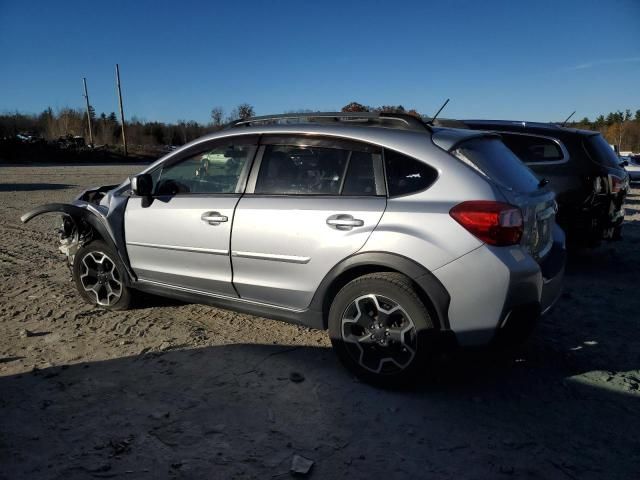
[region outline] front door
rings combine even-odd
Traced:
[[[280,137],[263,138],[260,159],[253,168],[246,193],[240,200],[236,210],[231,246],[235,287],[242,298],[285,307],[302,309],[308,306],[317,288],[329,270],[343,259],[357,252],[365,243],[383,214],[386,204],[380,149],[369,145],[308,137]]]
[[[255,138],[239,137],[229,140],[219,140],[199,148],[191,149],[182,156],[161,166],[159,171],[154,171],[154,194],[152,198],[132,197],[128,203],[125,215],[125,235],[128,254],[132,268],[140,280],[201,292],[233,296],[237,296],[232,284],[232,274],[229,248],[234,211],[246,183],[247,173],[256,150]]]

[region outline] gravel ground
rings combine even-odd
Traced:
[[[326,333],[204,306],[151,298],[134,311],[110,313],[84,304],[76,294],[67,268],[57,252],[53,216],[22,226],[18,216],[38,204],[69,200],[87,186],[117,183],[140,166],[66,166],[62,167],[0,167],[0,478],[56,479],[113,478],[157,479],[164,478],[287,478],[294,454],[313,460],[311,478],[505,478],[638,478],[640,471],[640,297],[637,293],[640,268],[640,189],[633,190],[628,200],[624,240],[573,257],[568,266],[565,293],[554,311],[544,319],[529,343],[507,359],[482,351],[461,351],[437,364],[436,371],[410,391],[396,392],[375,389],[353,379],[335,360]],[[291,372],[302,374],[304,381],[292,382]]]

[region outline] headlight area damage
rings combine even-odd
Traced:
[[[111,185],[87,190],[82,193],[71,203],[53,203],[42,205],[24,214],[20,218],[23,223],[27,223],[33,219],[43,214],[58,214],[62,216],[62,225],[57,231],[60,242],[59,250],[67,256],[69,266],[73,265],[75,254],[81,246],[95,239],[100,239],[112,246],[119,256],[127,271],[126,283],[130,284],[134,277],[129,267],[129,263],[124,246],[124,210],[128,199],[126,195],[114,195],[112,190],[118,186]]]

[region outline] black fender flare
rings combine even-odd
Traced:
[[[131,284],[135,280],[135,276],[131,270],[128,263],[126,253],[121,251],[115,239],[115,236],[105,216],[91,208],[88,204],[80,206],[71,204],[57,203],[51,203],[42,205],[22,215],[19,219],[25,224],[37,217],[43,214],[51,213],[69,216],[75,220],[79,219],[84,221],[92,227],[102,238],[106,242],[113,248],[125,268],[127,275],[127,284]]]
[[[447,290],[431,271],[408,257],[386,252],[364,252],[351,255],[332,268],[323,279],[315,293],[309,306],[309,310],[323,313],[325,324],[327,319],[329,297],[336,293],[335,288],[336,282],[346,274],[361,271],[367,274],[367,270],[374,271],[377,266],[383,269],[396,271],[405,275],[415,282],[429,301],[430,313],[436,316],[440,330],[450,330],[448,313],[450,302],[450,297]]]

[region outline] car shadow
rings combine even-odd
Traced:
[[[345,371],[328,348],[242,344],[164,351],[97,362],[59,366],[1,378],[0,458],[6,478],[75,478],[128,476],[134,478],[270,478],[287,475],[293,454],[315,460],[315,478],[370,478],[374,473],[389,478],[423,478],[426,473],[454,478],[490,478],[502,473],[562,479],[563,473],[576,478],[620,477],[638,467],[639,395],[600,386],[590,375],[611,375],[610,371],[633,366],[603,357],[597,346],[586,351],[581,364],[573,364],[562,347],[545,342],[539,335],[516,357],[500,357],[487,352],[464,351],[435,365],[435,371],[411,389],[403,391],[380,390],[357,381]],[[589,373],[603,364],[609,369],[606,373]]]
[[[29,191],[52,190],[59,190],[76,188],[76,185],[64,184],[40,183],[0,183],[0,192],[20,192]]]

